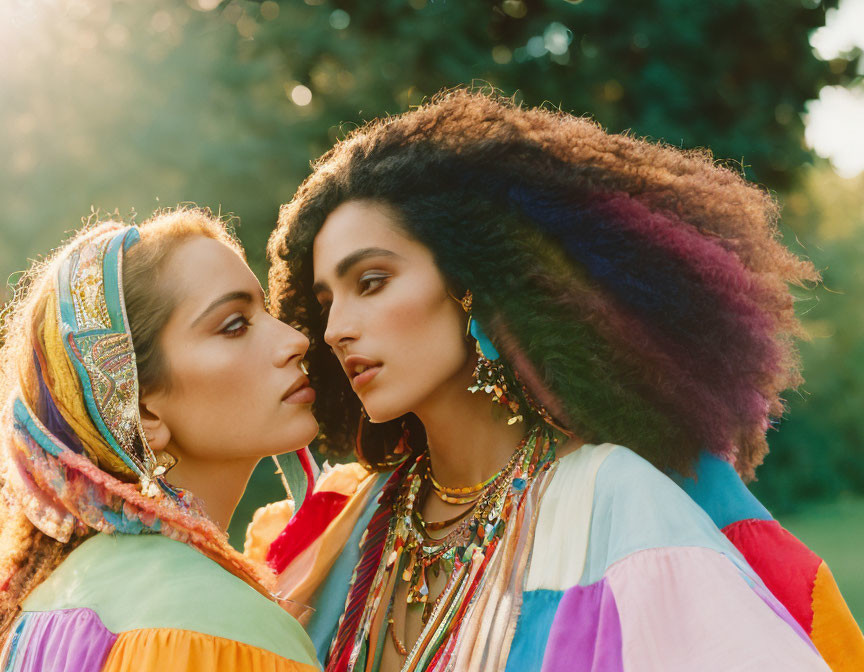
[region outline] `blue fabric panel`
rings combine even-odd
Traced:
[[[610,565],[632,553],[651,548],[685,546],[708,548],[725,554],[740,567],[748,567],[743,558],[702,509],[673,481],[631,450],[618,446],[604,461],[597,474],[587,557],[580,585],[588,585],[600,580]]]
[[[540,671],[542,665],[549,634],[563,591],[537,590],[523,593],[523,602],[507,663],[506,672]]]
[[[712,519],[717,527],[721,529],[733,523],[746,519],[773,520],[771,514],[746,487],[731,464],[703,450],[696,465],[696,478],[685,478],[676,473],[669,474],[678,484]]]

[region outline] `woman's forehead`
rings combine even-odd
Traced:
[[[177,293],[178,311],[195,310],[199,304],[208,302],[227,292],[236,291],[245,291],[257,296],[260,291],[260,284],[254,274],[245,262],[234,250],[217,240],[201,236],[186,241],[175,250],[167,265],[164,282]]]
[[[340,206],[330,214],[315,239],[313,245],[313,262],[316,278],[323,276],[338,275],[339,268],[344,268],[344,262],[359,251],[376,249],[402,256],[410,255],[414,248],[423,248],[414,241],[405,235],[391,212],[386,208],[375,203],[359,202],[348,202]]]

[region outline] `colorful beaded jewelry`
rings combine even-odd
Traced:
[[[370,586],[365,609],[360,621],[368,623],[378,609],[391,609],[397,590],[391,593],[389,605],[382,599],[394,573],[397,581],[406,583],[406,602],[423,606],[423,631],[410,650],[397,637],[390,614],[386,615],[385,622],[395,649],[409,661],[423,659],[458,627],[459,615],[470,601],[482,574],[506,529],[508,521],[535,477],[554,462],[556,439],[544,425],[532,429],[519,445],[507,465],[487,484],[475,506],[469,509],[456,527],[442,538],[431,538],[428,534],[436,524],[424,522],[418,506],[431,488],[425,454],[418,457],[405,474],[395,495],[389,527],[381,552],[381,560]],[[448,579],[439,596],[432,602],[429,598],[429,572],[436,576],[443,572]]]

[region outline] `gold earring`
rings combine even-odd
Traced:
[[[469,288],[461,300],[457,300],[461,305],[464,311],[470,314],[472,309],[473,301],[473,294]]]
[[[154,471],[154,476],[158,477],[163,476],[175,466],[178,462],[177,458],[166,450],[161,450],[156,457],[156,467]]]
[[[460,304],[464,312],[468,314],[468,320],[466,326],[465,334],[466,338],[470,335],[470,333],[472,318],[473,295],[470,289],[465,291],[465,294],[462,299],[458,299],[452,292],[448,292],[448,295],[456,302]]]

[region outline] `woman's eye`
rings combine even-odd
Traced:
[[[239,316],[229,322],[221,332],[227,336],[232,337],[236,337],[241,335],[246,332],[251,323],[243,316]]]
[[[386,283],[388,277],[380,274],[373,275],[368,275],[360,278],[359,283],[360,294],[366,294],[377,290]]]

